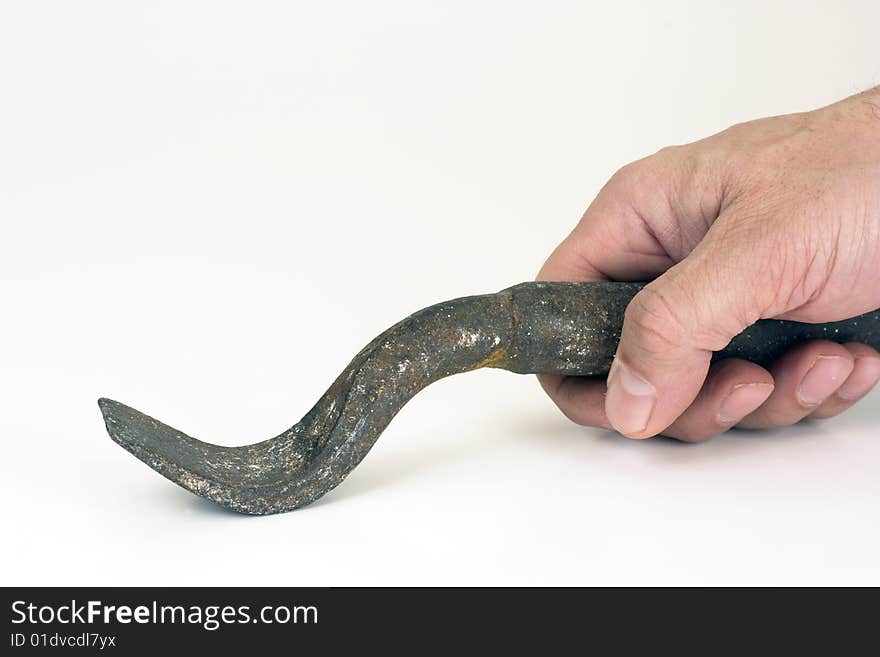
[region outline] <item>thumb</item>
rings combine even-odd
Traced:
[[[605,408],[608,419],[615,430],[631,438],[646,438],[660,433],[675,421],[696,398],[707,375],[713,351],[720,350],[736,335],[761,316],[760,289],[768,287],[760,284],[760,270],[746,266],[749,250],[718,242],[710,232],[690,255],[648,285],[634,297],[627,308],[619,346],[609,374]]]

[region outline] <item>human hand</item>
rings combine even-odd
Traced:
[[[613,428],[631,438],[646,438],[660,433],[686,441],[701,441],[733,427],[760,428],[788,425],[807,417],[828,418],[845,410],[870,391],[880,378],[880,353],[865,344],[812,341],[794,347],[767,370],[744,360],[730,359],[710,364],[711,355],[759,318],[777,318],[808,322],[827,322],[849,318],[880,307],[880,87],[811,112],[768,118],[737,125],[707,139],[666,149],[622,168],[606,184],[570,235],[554,250],[537,277],[544,281],[653,280],[628,306],[617,355],[607,381],[541,374],[541,385],[566,416],[579,424]]]

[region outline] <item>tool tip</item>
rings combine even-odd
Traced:
[[[126,411],[137,413],[137,411],[114,400],[107,398],[100,398],[97,402],[108,430],[119,424],[122,421]]]
[[[128,423],[125,420],[123,409],[128,409],[124,405],[109,398],[100,398],[97,402],[102,414],[107,431],[113,440],[118,443],[124,443],[123,436],[126,433],[124,429]]]
[[[183,470],[213,477],[216,463],[224,460],[223,456],[230,448],[203,443],[135,409],[114,400],[101,398],[98,402],[108,432],[113,441],[153,468],[176,481],[178,475],[168,474],[172,470]]]
[[[106,398],[100,398],[98,402],[108,433],[113,440],[127,449],[134,447],[141,448],[149,446],[154,442],[153,437],[162,425],[152,418],[134,409],[114,400]]]

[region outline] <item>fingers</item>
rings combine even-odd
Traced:
[[[538,379],[545,391],[567,418],[580,425],[606,428],[610,428],[605,412],[605,381],[597,378],[550,375],[538,375]]]
[[[695,401],[662,434],[688,442],[699,442],[724,432],[761,406],[774,391],[773,378],[768,371],[756,364],[741,359],[727,359],[713,364],[705,383]]]
[[[774,363],[770,370],[775,383],[774,391],[762,406],[742,420],[737,426],[752,429],[784,426],[795,423],[815,412],[841,388],[854,370],[855,359],[848,347],[828,341],[810,341],[792,348]]]
[[[789,425],[806,418],[828,418],[843,412],[865,396],[880,381],[880,354],[870,346],[858,343],[839,344],[825,341],[812,341],[793,348],[773,365],[770,372],[752,363],[736,359],[730,359],[713,364],[706,381],[695,402],[662,434],[690,442],[702,441],[735,426],[742,428],[765,428]]]
[[[776,385],[774,392],[762,406],[737,425],[742,428],[757,429],[789,425],[806,417],[818,419],[830,418],[846,410],[867,394],[880,381],[880,354],[870,346],[858,343],[839,344],[823,341],[813,341],[793,348],[777,361],[771,369]]]
[[[870,392],[880,381],[880,352],[862,343],[839,344],[823,341],[814,341],[794,347],[776,362],[769,371],[753,363],[738,359],[728,359],[712,364],[703,386],[693,403],[661,434],[688,442],[700,442],[715,436],[733,427],[755,429],[784,426],[808,418],[829,418],[846,410]],[[568,418],[579,425],[611,428],[605,409],[606,384],[594,378],[540,375],[539,379],[546,392]]]
[[[857,343],[849,343],[844,345],[853,357],[854,365],[851,373],[841,386],[816,409],[808,416],[817,419],[823,419],[832,417],[846,410],[870,392],[880,379],[880,353],[868,345]]]
[[[728,359],[712,365],[705,385],[694,403],[662,434],[690,442],[702,441],[725,431],[761,405],[773,391],[773,381],[769,372],[755,364],[740,359]],[[606,384],[603,380],[584,377],[564,377],[552,375],[540,375],[539,379],[546,392],[568,418],[579,425],[610,428],[605,411]]]

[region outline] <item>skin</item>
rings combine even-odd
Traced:
[[[807,418],[828,418],[841,413],[865,396],[880,378],[880,354],[867,345],[814,341],[794,347],[768,369],[734,358],[710,365],[711,354],[761,317],[820,323],[845,319],[880,307],[880,91],[880,87],[810,112],[767,118],[740,124],[695,143],[671,147],[621,168],[605,185],[569,236],[557,247],[541,269],[538,281],[653,280],[627,308],[619,349],[607,381],[574,377],[540,376],[541,385],[566,416],[581,425],[611,428],[632,439],[662,434],[687,441],[702,441],[734,427],[757,429],[789,425]]]

